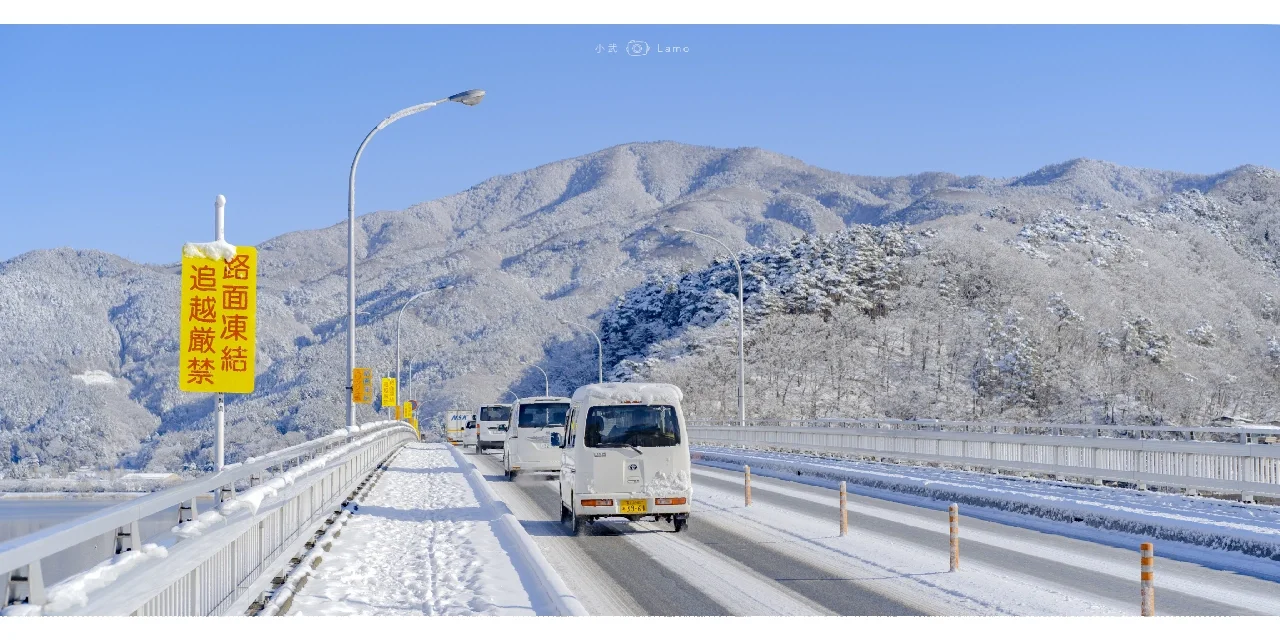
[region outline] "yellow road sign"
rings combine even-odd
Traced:
[[[181,275],[179,389],[186,392],[253,393],[254,387],[256,340],[256,276],[257,256],[255,247],[236,247],[236,255],[226,260],[208,257],[198,251],[183,251]]]
[[[403,404],[403,408],[401,414],[403,420],[409,420],[413,418],[413,405],[412,401],[405,401]]]
[[[381,408],[385,408],[397,406],[396,395],[397,387],[395,378],[382,378],[382,385]]]
[[[357,404],[372,404],[373,399],[371,370],[368,368],[354,368],[352,371],[352,401]]]

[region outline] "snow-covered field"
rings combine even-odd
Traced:
[[[1161,555],[1275,580],[1280,579],[1280,508],[1197,497],[915,466],[854,461],[806,455],[701,446],[693,448],[696,463],[740,472],[743,464],[750,464],[753,474],[777,477],[830,488],[843,479],[853,493],[942,510],[951,502],[959,503],[966,514],[988,520],[1131,549],[1143,541],[1160,541]]]
[[[540,610],[542,599],[530,595],[512,558],[495,531],[496,512],[480,503],[447,446],[439,443],[415,443],[404,447],[353,516],[346,523],[329,552],[296,595],[286,614],[290,615],[536,615],[550,612]]]

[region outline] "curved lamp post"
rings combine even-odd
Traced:
[[[744,347],[744,319],[745,311],[743,289],[743,271],[735,253],[728,248],[723,242],[709,235],[686,229],[663,224],[663,229],[681,233],[686,233],[711,240],[723,247],[733,261],[737,269],[738,283],[739,318],[739,374],[738,397],[739,423],[745,427],[745,370]]]
[[[513,396],[513,397],[517,403],[518,403],[520,399],[519,396],[508,390],[507,393]]]
[[[470,90],[441,99],[416,105],[397,112],[387,117],[368,133],[358,148],[352,163],[349,176],[348,219],[348,285],[347,290],[348,316],[347,375],[350,380],[351,372],[356,368],[355,345],[356,312],[355,279],[355,182],[358,162],[365,147],[376,133],[399,119],[419,113],[445,102],[455,102],[468,106],[473,106],[479,103],[485,95],[484,90]],[[355,405],[352,388],[348,387],[347,425],[355,425]]]
[[[590,333],[595,339],[598,345],[598,382],[603,384],[603,368],[602,343],[598,335],[591,329],[585,325],[576,322],[568,321],[561,319],[560,322],[566,325],[571,325],[579,327]]]
[[[401,368],[400,333],[402,315],[408,305],[418,298],[426,294],[439,291],[453,289],[455,285],[445,285],[434,289],[430,289],[417,293],[406,301],[397,313],[396,324],[396,385],[399,386],[401,379]]]
[[[544,390],[544,396],[549,396],[549,378],[546,372],[542,368],[537,365],[529,364],[529,365],[540,371],[544,376],[544,381],[545,385]]]

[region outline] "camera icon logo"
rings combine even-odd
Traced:
[[[626,46],[626,53],[631,56],[640,56],[647,55],[650,49],[649,45],[645,41],[637,40],[630,40]]]

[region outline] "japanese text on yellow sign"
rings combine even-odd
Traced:
[[[411,401],[407,401],[403,403],[402,415],[402,419],[406,420],[410,420],[413,416],[413,405]]]
[[[382,389],[381,404],[382,408],[394,407],[397,405],[396,398],[396,380],[393,378],[382,378]]]
[[[253,393],[256,343],[256,249],[252,247],[237,247],[235,256],[227,260],[183,256],[181,289],[179,389],[186,392]]]
[[[354,368],[352,378],[352,401],[357,404],[372,404],[373,399],[371,370],[368,368]]]

